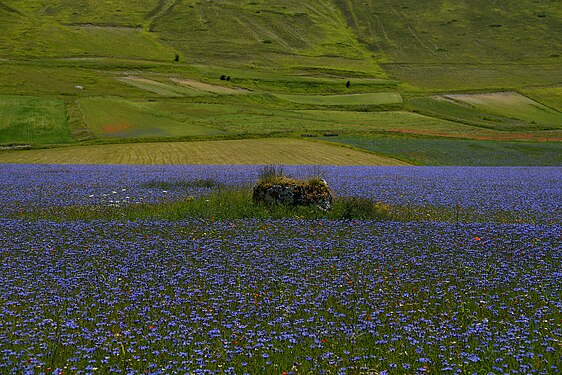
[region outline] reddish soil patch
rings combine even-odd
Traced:
[[[120,124],[111,124],[103,125],[102,128],[103,133],[108,134],[112,134],[124,132],[132,128],[133,127],[129,124],[124,123]]]

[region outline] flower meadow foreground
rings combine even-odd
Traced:
[[[251,186],[260,168],[256,166],[129,167],[117,166],[1,166],[0,203],[0,374],[437,374],[556,374],[562,372],[562,168],[403,168],[329,167],[323,171],[336,195],[377,197],[383,202],[413,209],[461,207],[473,216],[394,221],[305,219],[299,217],[222,219],[209,216],[164,220],[35,218],[31,215],[55,206],[104,206],[116,210],[141,201],[148,204],[205,196],[221,185]],[[307,175],[306,167],[287,168],[292,175]]]

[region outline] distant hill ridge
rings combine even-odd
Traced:
[[[5,25],[0,36],[0,57],[6,58],[103,56],[168,61],[172,53],[178,53],[186,61],[197,64],[232,66],[284,67],[288,65],[338,68],[380,74],[378,63],[539,63],[559,64],[562,47],[562,8],[556,0],[501,2],[477,1],[471,3],[428,0],[387,0],[372,2],[362,0],[306,1],[288,0],[284,2],[227,0],[218,1],[202,0],[92,0],[79,2],[72,0],[15,0],[0,2],[0,24]]]

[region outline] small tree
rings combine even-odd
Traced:
[[[349,88],[350,88],[351,84],[350,81],[347,81],[346,83],[346,87]]]
[[[180,57],[179,54],[175,54],[174,60],[175,62],[179,62]]]

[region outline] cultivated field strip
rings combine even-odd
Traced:
[[[193,142],[149,143],[102,145],[78,146],[41,150],[28,150],[24,152],[6,151],[0,153],[0,163],[33,163],[56,164],[276,164],[297,165],[302,164],[337,165],[408,165],[401,161],[356,150],[322,143],[295,139],[251,139],[249,140],[236,140]]]

